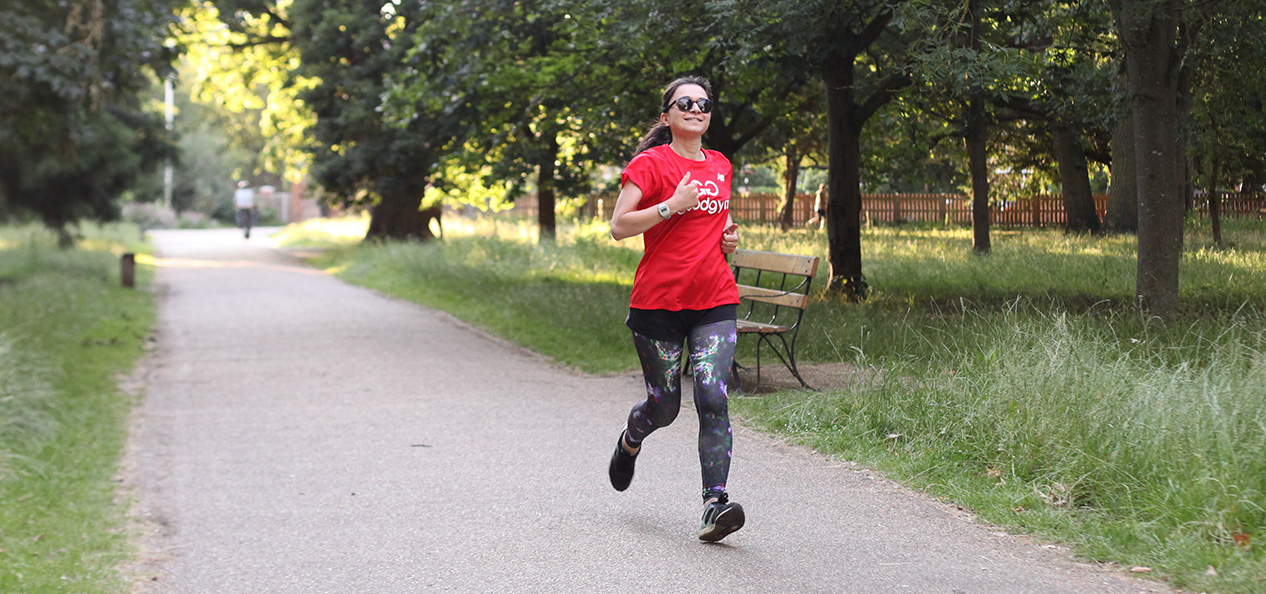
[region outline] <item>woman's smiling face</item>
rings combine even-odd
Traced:
[[[661,121],[669,126],[675,134],[681,133],[701,135],[707,130],[710,123],[711,113],[703,113],[697,104],[693,103],[688,111],[682,111],[676,103],[677,99],[686,98],[696,101],[701,98],[709,98],[704,88],[695,84],[682,84],[674,92],[671,98],[668,111],[661,115]]]

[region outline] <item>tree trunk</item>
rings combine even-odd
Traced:
[[[1221,173],[1220,168],[1220,160],[1215,149],[1211,157],[1207,194],[1213,241],[1219,248],[1223,246],[1220,221],[1221,211],[1221,200],[1218,191],[1218,184]]]
[[[551,133],[547,133],[543,135],[544,142],[543,150],[538,166],[538,243],[553,243],[556,239],[556,221],[555,166],[559,149],[556,136]]]
[[[1190,142],[1183,139],[1180,143],[1180,153],[1186,157],[1183,162],[1181,171],[1184,177],[1183,188],[1184,208],[1184,212],[1191,212],[1195,207],[1195,173],[1196,167],[1194,158],[1190,153]]]
[[[860,135],[865,122],[895,97],[899,91],[912,83],[911,77],[905,73],[893,72],[879,80],[859,104],[857,95],[855,71],[858,56],[885,32],[894,15],[891,5],[884,5],[878,14],[862,25],[860,34],[845,26],[837,32],[842,39],[822,56],[821,65],[827,105],[829,199],[827,203],[829,279],[826,289],[842,294],[850,301],[860,301],[867,296],[868,286],[862,273],[861,241]]]
[[[865,300],[868,288],[862,270],[860,238],[861,233],[860,150],[860,131],[853,121],[855,109],[852,60],[833,52],[824,62],[823,76],[826,89],[828,140],[828,191],[831,198],[827,203],[828,257],[830,268],[829,290],[841,293],[851,302]]]
[[[1186,159],[1180,156],[1177,101],[1179,64],[1184,53],[1175,46],[1181,6],[1177,0],[1166,0],[1161,4],[1147,0],[1111,0],[1121,24],[1122,38],[1127,46],[1126,57],[1131,103],[1135,123],[1135,147],[1139,199],[1138,262],[1136,294],[1140,307],[1163,320],[1179,313],[1179,261],[1181,257],[1185,175],[1176,167]]]
[[[1090,184],[1088,168],[1084,150],[1079,143],[1077,134],[1069,126],[1056,122],[1051,128],[1055,157],[1058,164],[1061,183],[1061,189],[1067,220],[1067,230],[1071,232],[1082,232],[1099,233],[1100,223],[1095,206]]]
[[[786,232],[792,227],[797,184],[800,167],[800,155],[794,146],[789,146],[785,159],[784,184],[784,196],[779,208],[779,229]]]
[[[1191,128],[1190,102],[1191,86],[1191,65],[1180,65],[1178,73],[1178,81],[1176,97],[1176,124],[1179,149],[1176,154],[1179,170],[1182,175],[1182,188],[1184,208],[1184,212],[1190,212],[1194,207],[1195,196],[1194,167],[1194,160],[1190,150]]]
[[[969,170],[972,186],[972,207],[973,251],[978,254],[988,254],[991,250],[991,237],[990,232],[992,212],[989,203],[989,192],[987,141],[985,100],[980,86],[975,86],[971,93],[966,115],[964,140],[969,158]],[[981,0],[968,0],[967,5],[969,24],[967,46],[976,51],[980,50],[980,18]]]
[[[1104,220],[1104,228],[1105,232],[1126,233],[1135,233],[1138,229],[1137,169],[1135,163],[1133,118],[1128,109],[1115,126],[1112,138],[1112,152],[1110,174],[1109,198]]]
[[[382,196],[378,203],[371,208],[371,218],[365,240],[411,240],[426,241],[435,237],[429,226],[431,220],[438,220],[441,215],[441,207],[437,206],[421,209],[422,195],[401,193]]]
[[[972,187],[972,210],[973,252],[981,254],[989,253],[991,249],[991,210],[989,202],[989,193],[987,141],[984,118],[984,99],[976,93],[970,100],[967,115],[964,140],[969,158],[969,169]]]

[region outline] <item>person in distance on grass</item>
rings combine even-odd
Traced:
[[[811,229],[815,227],[819,230],[825,227],[826,202],[827,194],[826,183],[821,183],[815,194],[815,198],[813,208],[814,213],[812,217],[806,221],[806,227]]]
[[[729,501],[726,488],[731,457],[732,435],[728,415],[728,390],[736,343],[736,311],[739,298],[735,280],[724,256],[735,251],[740,237],[729,211],[731,164],[722,153],[702,149],[702,137],[710,125],[713,106],[710,84],[703,78],[690,77],[673,80],[663,92],[659,120],[640,142],[621,176],[622,187],[611,218],[611,232],[616,241],[642,234],[646,250],[636,271],[627,320],[641,364],[647,391],[646,398],[632,408],[608,466],[611,485],[623,492],[632,482],[635,461],[648,434],[673,422],[681,408],[681,359],[688,356],[694,377],[694,398],[699,420],[699,454],[702,470],[704,510],[698,538],[714,542],[741,528],[745,520],[742,506]]]

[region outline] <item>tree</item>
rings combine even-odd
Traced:
[[[1016,103],[1024,104],[1029,117],[1041,117],[1029,106],[1036,86],[1032,82],[1039,74],[1036,61],[1026,54],[1027,36],[1037,29],[1030,5],[1021,15],[986,0],[970,0],[965,3],[927,2],[923,4],[927,24],[912,57],[917,90],[925,113],[942,118],[950,128],[943,136],[961,137],[966,156],[972,208],[973,251],[987,254],[991,249],[991,167],[988,146],[992,130],[1003,120],[1022,118],[1014,114]],[[1005,109],[1014,115],[1000,116],[997,112]]]
[[[973,249],[976,253],[988,253],[991,249],[991,224],[990,189],[987,142],[993,118],[988,96],[1006,92],[1003,71],[1010,61],[1005,50],[998,44],[981,40],[984,34],[984,0],[968,0],[962,7],[962,14],[952,6],[938,19],[946,22],[942,40],[934,31],[928,47],[916,57],[916,70],[919,74],[924,92],[933,95],[944,93],[952,102],[962,104],[955,110],[960,114],[957,134],[961,134],[968,159],[968,172],[971,182]]]
[[[1048,154],[1057,164],[1053,173],[1060,186],[1069,231],[1097,233],[1101,226],[1091,190],[1089,167],[1090,157],[1107,160],[1094,141],[1105,136],[1107,118],[1104,106],[1110,102],[1110,62],[1106,57],[1113,45],[1104,32],[1108,29],[1108,14],[1098,4],[1060,0],[1046,0],[1026,5],[1021,14],[997,11],[994,19],[1017,21],[1022,24],[1002,42],[1023,54],[1020,61],[1030,65],[1028,72],[1013,78],[1005,96],[996,102],[1003,112],[1001,119],[1025,120],[1028,133],[1042,136],[1042,142],[1024,143],[1040,150],[1041,155],[1026,150],[1019,159],[1034,169],[1050,170]]]
[[[855,301],[865,298],[868,286],[861,268],[861,138],[864,125],[901,90],[912,83],[905,67],[907,41],[899,38],[893,22],[897,9],[889,2],[858,0],[844,3],[822,0],[807,2],[795,1],[761,2],[734,0],[720,3],[724,8],[723,16],[741,24],[745,32],[740,40],[745,52],[755,55],[769,55],[785,72],[820,77],[824,84],[828,134],[829,200],[827,208],[828,255],[831,271],[828,289]]]
[[[542,241],[553,238],[555,192],[576,193],[586,190],[591,167],[624,159],[644,122],[653,116],[660,85],[687,73],[710,78],[717,106],[705,143],[733,160],[741,148],[758,142],[773,122],[791,109],[784,100],[800,83],[730,55],[724,21],[697,7],[668,2],[625,3],[558,0],[479,2],[457,0],[439,5],[426,25],[414,32],[418,47],[445,40],[431,62],[409,64],[409,70],[395,76],[392,97],[414,105],[388,111],[404,121],[415,116],[413,109],[432,105],[441,98],[463,107],[461,140],[442,155],[443,172],[434,182],[446,192],[469,194],[471,189],[503,186],[508,200],[524,193],[535,175]],[[699,39],[699,52],[681,52],[662,43],[662,39],[676,37]]]
[[[1059,166],[1060,180],[1066,218],[1066,230],[1071,231],[1098,233],[1101,227],[1090,184],[1088,161],[1077,130],[1065,122],[1057,122],[1050,131],[1054,147],[1054,154]]]
[[[309,133],[316,117],[298,97],[300,92],[315,86],[319,81],[295,73],[301,57],[290,41],[289,2],[268,3],[263,0],[215,0],[198,2],[182,11],[177,40],[184,49],[180,70],[180,90],[186,89],[198,107],[198,113],[184,114],[177,120],[196,119],[212,123],[225,135],[233,148],[251,155],[240,177],[252,177],[256,174],[298,182],[308,174],[309,148],[313,141]]]
[[[1111,82],[1116,71],[1109,54],[1116,48],[1110,34],[1110,14],[1098,3],[1053,0],[1042,12],[1039,21],[1050,36],[1050,43],[1043,49],[1042,72],[1044,103],[1054,155],[1059,166],[1059,177],[1069,231],[1097,233],[1102,229],[1091,189],[1088,164],[1090,154],[1106,161],[1105,151],[1094,148],[1095,141],[1104,142],[1111,122],[1112,105]]]
[[[302,172],[304,159],[311,159],[311,173],[338,205],[370,207],[372,217],[366,238],[425,239],[433,237],[429,224],[439,216],[438,206],[423,207],[422,203],[440,148],[450,140],[452,125],[440,119],[418,118],[403,125],[388,120],[381,109],[391,75],[400,69],[404,56],[412,54],[413,32],[423,21],[423,6],[418,3],[389,3],[374,5],[334,0],[214,0],[232,34],[226,46],[254,57],[253,62],[265,68],[226,67],[245,102],[237,111],[258,110],[260,130],[274,129],[285,140],[267,151],[295,172]],[[289,113],[272,110],[273,105],[298,106]],[[306,140],[310,133],[305,156],[292,149]],[[260,86],[266,89],[268,100],[261,102]]]
[[[964,145],[969,157],[969,173],[972,184],[972,210],[973,250],[977,253],[987,253],[992,250],[990,230],[991,222],[990,194],[988,177],[987,128],[989,124],[986,103],[986,86],[979,81],[973,81],[967,93],[963,127]],[[982,0],[968,0],[966,7],[966,41],[962,45],[977,55],[981,53]]]
[[[1209,156],[1211,185],[1215,189],[1224,157],[1235,149],[1210,151],[1211,146],[1235,147],[1236,140],[1253,136],[1230,134],[1218,121],[1221,114],[1241,119],[1240,125],[1250,129],[1254,116],[1235,116],[1242,104],[1260,120],[1261,96],[1254,63],[1260,64],[1263,41],[1263,9],[1259,2],[1244,0],[1192,4],[1178,0],[1109,0],[1124,53],[1130,126],[1121,132],[1123,137],[1133,130],[1133,144],[1115,147],[1115,152],[1130,151],[1138,202],[1139,247],[1136,294],[1140,307],[1160,318],[1172,317],[1179,310],[1179,261],[1181,254],[1184,209],[1189,206],[1191,157],[1189,147],[1196,146]],[[1206,134],[1194,134],[1186,127],[1193,104],[1209,125]],[[1259,160],[1263,144],[1249,140],[1258,150],[1248,149],[1249,160]],[[1240,89],[1250,89],[1246,96],[1237,96]]]
[[[767,125],[762,125],[760,134],[744,144],[752,147],[746,152],[750,160],[770,162],[774,170],[781,176],[783,194],[778,206],[778,224],[781,231],[791,229],[801,173],[806,163],[817,168],[825,168],[826,156],[826,130],[819,116],[823,108],[822,101],[823,90],[819,80],[803,81],[795,81],[795,91],[766,99],[762,103],[779,106],[775,114],[760,116]]]
[[[1116,108],[1116,121],[1113,128],[1111,142],[1111,184],[1109,190],[1109,198],[1104,218],[1103,231],[1113,233],[1136,233],[1138,228],[1138,210],[1137,171],[1135,166],[1134,135],[1134,121],[1129,104]],[[1122,88],[1126,85],[1123,71],[1114,79],[1115,94],[1124,95]]]
[[[863,126],[883,105],[891,101],[896,92],[910,84],[910,77],[897,66],[884,72],[883,64],[867,63],[872,58],[864,52],[879,41],[894,16],[893,7],[884,3],[877,6],[861,6],[853,14],[835,15],[834,30],[828,27],[826,38],[834,41],[820,60],[821,75],[826,86],[829,157],[829,199],[827,210],[828,239],[831,276],[827,288],[843,294],[852,302],[866,298],[868,287],[862,270],[860,241],[861,219],[860,139]]]
[[[803,97],[802,107],[792,114],[782,119],[777,127],[786,139],[783,144],[782,157],[783,163],[783,197],[779,205],[779,228],[784,231],[791,228],[793,219],[795,199],[798,193],[800,173],[806,160],[815,163],[825,162],[826,144],[825,131],[816,115],[821,109],[812,106],[814,102],[822,93],[818,88],[815,93]]]
[[[652,0],[625,7],[629,3],[613,0],[602,0],[598,3],[610,8],[621,22],[612,28],[612,38],[633,69],[626,71],[625,85],[648,86],[655,100],[668,80],[685,75],[702,76],[709,80],[716,105],[709,128],[704,137],[704,145],[723,154],[737,166],[742,151],[763,156],[781,149],[786,137],[768,134],[772,126],[797,114],[805,102],[799,92],[811,77],[801,70],[784,68],[783,60],[766,52],[751,51],[744,39],[747,17],[734,2],[721,2],[700,6],[665,0]],[[681,51],[681,47],[664,43],[663,39],[690,39],[695,51]]]
[[[1178,266],[1181,253],[1185,178],[1177,164],[1186,162],[1179,143],[1179,94],[1182,63],[1187,54],[1188,32],[1183,16],[1184,4],[1181,0],[1109,0],[1124,48],[1131,114],[1135,123],[1133,148],[1137,177],[1139,223],[1138,234],[1139,239],[1136,296],[1142,308],[1163,319],[1177,314],[1179,303]]]
[[[422,201],[441,148],[451,140],[456,123],[437,117],[419,117],[402,125],[388,121],[380,109],[389,79],[414,48],[414,30],[423,22],[424,14],[421,5],[411,3],[372,5],[352,0],[297,0],[290,10],[291,41],[302,59],[298,74],[322,81],[298,94],[317,116],[313,127],[312,172],[321,185],[343,204],[371,206],[371,219],[366,238],[426,240],[434,236],[428,224],[439,217],[439,207],[423,207]]]
[[[867,192],[880,193],[905,192],[922,193],[931,192],[954,193],[970,186],[967,170],[961,165],[968,161],[964,145],[957,141],[961,136],[961,104],[945,101],[943,93],[929,92],[916,69],[913,74],[917,81],[910,92],[903,93],[879,111],[864,132],[862,143],[867,148],[862,157],[863,186]]]
[[[550,242],[556,234],[556,196],[578,194],[588,189],[588,170],[596,160],[614,153],[612,142],[593,132],[611,129],[612,105],[626,96],[612,80],[620,60],[603,38],[605,20],[592,12],[590,3],[561,0],[478,2],[457,0],[432,13],[425,24],[413,32],[415,46],[434,52],[428,61],[408,60],[409,69],[394,76],[391,94],[394,117],[407,121],[418,116],[420,109],[435,108],[445,102],[460,106],[460,112],[447,111],[460,119],[462,141],[442,154],[443,167],[434,182],[450,194],[468,194],[476,183],[488,188],[503,186],[503,198],[509,201],[529,191],[534,176],[538,203],[539,241]]]
[[[1214,242],[1222,246],[1220,190],[1229,179],[1254,178],[1253,170],[1266,152],[1266,87],[1259,74],[1266,66],[1266,19],[1262,5],[1255,2],[1231,1],[1222,3],[1218,14],[1210,15],[1210,21],[1200,28],[1202,34],[1194,51],[1198,57],[1193,97],[1193,121],[1196,125],[1192,140],[1193,148],[1203,161],[1204,179]]]
[[[141,98],[156,77],[167,73],[173,52],[163,44],[170,24],[172,3],[161,0],[100,0],[62,3],[36,2],[6,3],[0,10],[0,212],[13,216],[33,214],[59,233],[64,246],[74,240],[69,226],[83,218],[108,219],[117,216],[117,198],[169,155],[169,144],[160,115],[146,110]]]

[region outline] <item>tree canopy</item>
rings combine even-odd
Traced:
[[[801,166],[826,166],[829,185],[828,236],[831,289],[858,300],[867,294],[860,239],[862,190],[909,189],[973,193],[978,250],[988,251],[989,203],[1036,191],[1031,181],[1063,190],[1070,230],[1140,230],[1140,297],[1158,292],[1173,296],[1142,301],[1172,311],[1182,209],[1193,204],[1191,187],[1260,186],[1266,179],[1266,137],[1261,134],[1263,90],[1257,74],[1266,37],[1261,4],[1252,0],[1139,0],[1081,1],[937,0],[718,0],[690,5],[660,0],[632,3],[609,0],[436,0],[366,4],[340,0],[83,0],[24,3],[0,9],[0,157],[0,195],[5,213],[35,215],[60,228],[82,216],[109,216],[119,194],[168,154],[171,143],[151,106],[154,87],[179,51],[192,100],[209,105],[228,144],[258,157],[247,168],[296,180],[309,175],[331,203],[373,208],[372,236],[425,238],[441,201],[498,208],[530,191],[541,201],[541,238],[552,237],[556,205],[580,202],[628,159],[628,151],[655,115],[657,93],[672,78],[691,74],[711,79],[718,106],[704,144],[728,155],[738,168],[763,163],[783,174],[788,214]],[[1116,174],[1108,220],[1100,221],[1091,201],[1091,175],[1104,164]],[[201,163],[213,138],[186,148]],[[177,130],[194,137],[205,127],[187,126]]]
[[[170,145],[160,113],[144,105],[143,96],[157,76],[165,76],[176,53],[165,43],[175,3],[169,0],[96,0],[76,2],[12,2],[0,6],[0,212],[15,216],[36,216],[50,227],[61,231],[64,244],[72,237],[69,227],[82,218],[109,218],[117,214],[117,198],[166,157]]]

